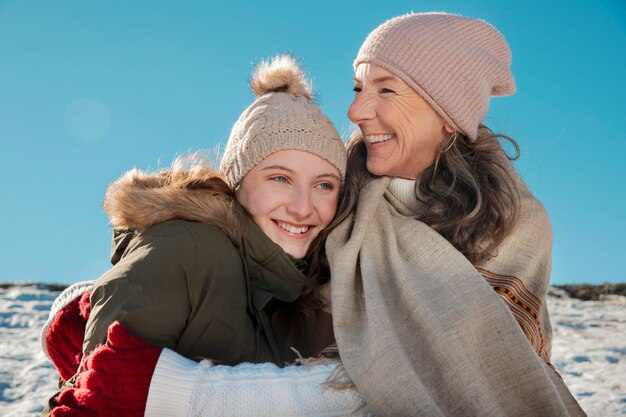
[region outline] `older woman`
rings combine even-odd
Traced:
[[[368,36],[355,59],[355,98],[347,114],[361,132],[349,145],[350,189],[359,191],[356,215],[336,228],[326,242],[332,276],[332,312],[337,343],[344,367],[370,408],[378,415],[579,415],[583,412],[549,364],[551,331],[545,299],[549,279],[552,235],[548,218],[541,204],[532,196],[514,170],[494,134],[481,124],[493,95],[509,95],[515,91],[509,47],[500,33],[484,21],[446,14],[408,14],[385,22]]]
[[[347,115],[360,129],[350,142],[346,194],[342,205],[355,212],[332,231],[325,244],[331,271],[331,305],[334,333],[344,369],[366,405],[358,409],[328,410],[324,415],[358,414],[444,416],[570,416],[585,415],[550,364],[551,331],[545,299],[550,274],[551,232],[549,220],[541,204],[533,197],[515,171],[497,139],[501,138],[481,124],[493,96],[514,94],[510,49],[502,35],[485,21],[441,13],[403,15],[383,23],[368,36],[355,59],[354,100]],[[207,367],[188,361],[169,366],[177,357],[165,350],[158,362],[151,383],[146,415],[159,415],[163,393],[172,392],[184,381],[189,386],[176,392],[176,397],[185,399],[177,415],[210,415],[211,410],[227,410],[226,415],[244,415],[243,403],[263,404],[273,394],[271,413],[255,415],[317,415],[308,406],[325,402],[335,391],[318,392],[327,365],[284,369],[250,368]],[[357,393],[340,377],[333,382],[344,382],[344,395],[353,400]]]

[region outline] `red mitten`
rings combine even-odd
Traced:
[[[59,405],[52,410],[51,417],[98,417],[99,414],[96,408],[91,405],[91,392],[87,390],[74,388],[70,388],[63,391],[56,399]]]
[[[52,321],[45,337],[47,351],[50,358],[62,379],[66,381],[76,373],[82,356],[82,347],[87,319],[89,314],[90,306],[89,300],[90,292],[86,291],[81,296],[77,297],[57,313]]]
[[[85,320],[85,323],[88,319],[90,314],[91,305],[90,304],[90,291],[85,291],[80,298],[79,305],[79,313],[81,317]]]
[[[77,380],[76,388],[66,390],[56,399],[60,405],[51,412],[53,417],[87,416],[110,417],[118,416],[139,417],[144,415],[151,378],[163,348],[153,346],[131,334],[120,322],[114,322],[108,329],[107,344],[98,347],[85,358],[82,371]]]

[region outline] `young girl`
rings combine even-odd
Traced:
[[[345,176],[346,152],[339,135],[330,121],[311,100],[311,89],[297,65],[290,57],[283,56],[259,65],[253,75],[251,85],[258,98],[243,113],[233,128],[218,173],[205,164],[193,164],[154,174],[132,170],[109,187],[104,204],[114,229],[112,268],[93,283],[82,351],[86,356],[103,343],[115,346],[115,332],[106,335],[112,323],[120,322],[134,334],[157,346],[166,347],[188,358],[209,358],[224,364],[270,362],[281,366],[297,358],[292,347],[306,355],[311,354],[313,330],[322,272],[318,262],[307,263],[304,259],[319,235],[335,217],[340,190]],[[68,382],[64,391],[49,402],[54,415],[62,415],[73,401],[84,402],[80,389],[94,364],[87,359]],[[58,363],[71,356],[70,352],[58,352],[58,322],[43,331],[46,338],[45,348]],[[107,403],[90,404],[94,410],[105,409],[113,413],[116,405]],[[58,365],[65,380],[72,365]],[[77,294],[71,290],[60,297],[71,301]],[[139,358],[128,367],[138,366],[145,357]],[[58,302],[56,310],[64,309],[64,302]],[[54,310],[50,316],[53,322],[57,316]],[[136,396],[131,403],[142,402]]]

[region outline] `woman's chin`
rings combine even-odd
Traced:
[[[377,176],[383,176],[388,175],[389,170],[388,167],[387,167],[376,162],[371,162],[368,160],[366,164],[367,171],[371,174]]]

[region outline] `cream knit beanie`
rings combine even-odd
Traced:
[[[346,158],[346,149],[338,133],[332,123],[312,100],[312,88],[295,60],[291,56],[283,55],[260,63],[253,73],[250,84],[257,97],[256,101],[245,110],[233,127],[220,166],[220,170],[232,188],[236,188],[247,172],[268,156],[282,150],[299,150],[309,152],[326,160],[338,169],[343,183],[345,178]]]
[[[371,63],[384,68],[400,78],[424,98],[441,117],[472,140],[476,139],[479,125],[488,111],[490,96],[502,96],[514,94],[516,87],[510,68],[511,52],[505,39],[493,26],[481,20],[443,13],[421,13],[399,16],[386,21],[369,34],[359,51],[354,64],[355,71],[360,63]]]

